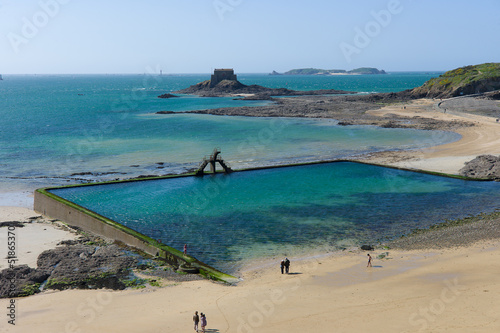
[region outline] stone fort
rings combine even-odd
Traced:
[[[220,82],[224,80],[228,80],[235,81],[237,80],[237,76],[234,74],[234,70],[232,69],[216,69],[215,68],[214,73],[211,77],[210,87],[214,87],[215,86]]]

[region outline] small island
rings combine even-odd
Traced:
[[[268,75],[371,75],[388,74],[384,70],[380,70],[376,68],[365,67],[354,69],[349,71],[340,69],[327,69],[307,68],[293,69],[288,71],[284,73],[279,73],[274,71]]]
[[[233,69],[215,69],[213,74],[210,80],[203,81],[184,89],[176,91],[173,93],[188,94],[192,94],[205,97],[241,96],[246,99],[259,100],[263,100],[270,99],[274,96],[292,96],[315,95],[348,94],[355,94],[355,92],[331,89],[316,90],[308,91],[299,91],[282,88],[270,88],[257,85],[245,85],[238,81]]]

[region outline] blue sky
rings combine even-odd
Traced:
[[[239,73],[285,71],[294,68],[313,67],[329,69],[351,69],[364,66],[394,71],[422,71],[447,70],[466,65],[500,61],[500,0],[471,1],[453,0],[434,1],[426,0],[376,0],[354,1],[314,0],[145,0],[141,1],[121,0],[0,0],[0,73],[10,74],[81,73],[142,73],[162,69],[164,73],[209,73],[212,68],[231,67]]]

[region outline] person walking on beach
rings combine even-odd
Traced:
[[[289,272],[290,262],[288,258],[285,258],[285,262],[284,262],[286,273],[287,275]]]
[[[195,311],[195,314],[193,315],[194,329],[197,333],[198,331],[198,327],[200,319],[199,314],[198,316],[198,311]]]
[[[285,262],[286,261],[282,260],[280,265],[281,269],[281,274],[285,273],[284,272]]]
[[[372,263],[370,262],[372,262],[372,258],[370,254],[367,254],[368,258],[368,262],[367,267],[372,267]]]
[[[205,331],[205,327],[207,326],[207,322],[205,314],[201,313],[200,316],[201,316],[200,320],[201,318],[201,324],[202,332],[204,333]]]

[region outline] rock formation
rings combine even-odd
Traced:
[[[459,171],[460,175],[473,178],[490,179],[500,181],[500,156],[498,157],[491,155],[481,155],[470,161],[466,163],[464,167]]]
[[[325,90],[303,91],[297,91],[284,88],[269,88],[258,85],[246,85],[236,80],[230,79],[224,79],[215,84],[210,79],[196,84],[184,89],[175,92],[173,93],[192,94],[204,97],[216,97],[242,95],[256,95],[251,99],[268,99],[272,96],[288,96],[311,95],[338,94],[352,94],[356,93],[347,91],[330,89]]]

